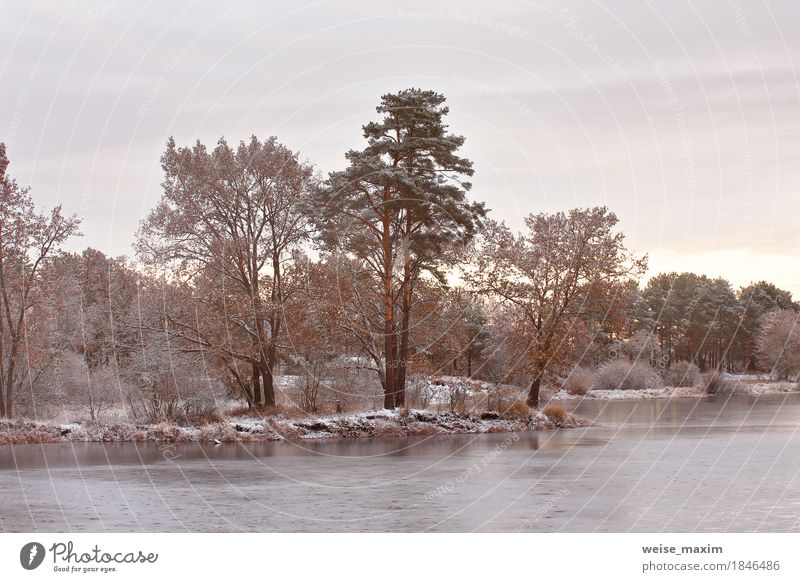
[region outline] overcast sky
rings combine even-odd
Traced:
[[[360,126],[373,118],[380,94],[412,86],[435,89],[448,97],[451,130],[467,137],[464,153],[476,163],[472,197],[487,201],[493,216],[519,228],[524,214],[604,204],[616,211],[630,248],[650,255],[651,271],[688,270],[729,278],[736,286],[766,278],[800,296],[800,62],[800,1],[661,0],[589,2],[390,2],[192,2],[54,1],[4,3],[0,9],[0,139],[8,144],[12,175],[32,188],[37,204],[59,203],[82,216],[84,237],[73,248],[90,245],[113,255],[128,254],[138,222],[160,196],[160,155],[170,134],[180,144],[273,135],[324,171],[342,168],[346,149],[361,146]]]

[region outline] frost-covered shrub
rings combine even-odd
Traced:
[[[784,379],[797,378],[800,373],[800,322],[798,313],[791,309],[769,312],[762,317],[760,330],[757,340],[757,350],[759,366],[768,371],[778,379]]]
[[[224,419],[214,399],[207,396],[194,396],[183,399],[182,404],[181,416],[178,420],[194,425],[200,425],[218,422],[222,422]]]
[[[444,383],[440,385],[444,388],[445,402],[450,412],[466,412],[468,407],[467,404],[467,400],[470,392],[467,386],[459,382],[455,382],[451,383]]]
[[[433,401],[435,393],[428,378],[424,375],[414,374],[407,379],[406,390],[406,406],[409,408],[424,409],[428,407]]]
[[[621,358],[606,362],[600,369],[596,381],[596,387],[611,390],[618,389],[622,390],[658,388],[662,386],[662,379],[651,365],[642,361],[631,362]]]
[[[174,351],[158,351],[163,345],[154,342],[148,345],[122,369],[119,379],[130,419],[153,423],[166,422],[183,423],[201,422],[215,414],[218,402],[225,396],[226,388],[213,369],[204,366],[202,361],[193,355]]]
[[[307,413],[317,413],[322,405],[331,401],[335,403],[337,399],[331,396],[329,387],[328,368],[319,362],[312,362],[307,365],[298,367],[295,371],[299,373],[281,377],[280,384],[287,405],[296,407]]]
[[[576,395],[585,395],[590,391],[595,381],[595,372],[586,368],[577,367],[573,369],[567,378],[564,383],[564,388],[569,394]]]
[[[340,359],[332,366],[324,386],[321,403],[336,411],[345,412],[381,409],[383,403],[383,391],[378,377],[374,371],[366,368],[363,362],[353,362]]]
[[[698,385],[700,381],[700,370],[694,363],[687,361],[679,361],[673,363],[667,372],[665,378],[669,386],[680,387],[692,387]]]
[[[733,385],[722,377],[723,376],[717,371],[715,370],[702,375],[702,382],[705,387],[706,393],[710,395],[719,394],[730,394],[733,389]]]
[[[383,392],[379,378],[373,369],[373,364],[363,358],[351,357],[320,358],[313,359],[294,356],[286,369],[287,373],[280,377],[280,388],[276,396],[279,405],[313,414],[323,414],[373,410],[381,407],[383,403]]]

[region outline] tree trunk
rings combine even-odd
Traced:
[[[7,387],[6,407],[5,413],[8,418],[13,418],[13,382],[8,382]]]
[[[543,372],[540,366],[534,373],[530,386],[526,402],[529,407],[535,408],[539,407],[540,390]]]
[[[746,343],[745,358],[743,369],[745,372],[749,371],[753,371],[755,368],[753,355],[754,349],[753,350],[754,345],[751,341]]]
[[[258,344],[259,361],[258,365],[254,365],[254,379],[256,374],[260,374],[263,388],[264,402],[265,406],[274,406],[275,402],[273,380],[272,367],[269,360],[274,357],[275,346],[273,341],[267,340],[263,321],[260,316],[256,316],[256,330],[258,337]],[[256,308],[260,310],[260,301]]]
[[[260,372],[258,367],[256,364],[252,364],[252,373],[253,395],[253,400],[255,405],[261,405],[261,387]]]
[[[235,364],[230,364],[226,363],[226,366],[233,376],[236,382],[244,394],[249,408],[253,408],[254,403],[253,400],[253,394],[250,388],[247,383],[243,380],[235,366]]]
[[[393,260],[390,235],[390,210],[388,206],[390,192],[388,187],[385,187],[384,195],[382,245],[384,273],[384,345],[385,377],[386,381],[384,399],[384,409],[395,409],[395,369],[394,354],[395,348],[394,325],[393,271]]]
[[[5,413],[8,418],[13,418],[13,394],[14,372],[18,348],[17,347],[17,338],[12,336],[12,345],[10,353],[8,368],[6,376],[6,394]]]
[[[396,407],[400,405],[397,401],[397,393],[399,378],[399,366],[400,358],[399,353],[400,347],[396,336],[394,342],[394,351],[393,358],[394,366],[393,370],[394,380],[393,378],[394,386],[395,401],[394,403]]]
[[[394,361],[393,356],[394,344],[393,337],[390,331],[385,331],[385,336],[384,349],[386,354],[385,359],[385,371],[384,375],[385,379],[384,388],[384,408],[390,410],[395,408],[394,391]]]
[[[261,371],[264,395],[264,404],[267,406],[275,406],[274,377],[273,371],[276,357],[274,345],[269,347],[266,359],[263,363]]]
[[[0,315],[0,418],[5,417],[6,415],[5,396],[6,398],[5,389],[5,381],[4,381],[2,364],[4,357],[3,332],[2,318]]]
[[[280,259],[280,253],[274,248],[272,256],[273,279],[271,293],[271,299],[272,305],[268,321],[270,332],[270,340],[265,352],[264,365],[262,371],[265,405],[270,406],[275,406],[274,375],[274,369],[277,359],[277,347],[278,337],[281,331],[281,315],[275,313],[275,306],[283,307],[282,278]]]
[[[415,274],[412,267],[411,251],[408,238],[405,238],[403,246],[403,278],[401,298],[401,334],[399,354],[397,383],[395,387],[396,397],[395,405],[405,406],[405,390],[409,352],[410,319],[411,313],[413,286]],[[412,220],[410,212],[406,217],[406,237],[409,237],[412,227]]]
[[[673,357],[672,348],[672,334],[670,330],[668,333],[667,345],[668,355],[667,364],[667,368],[670,368],[672,363],[672,355]]]
[[[394,358],[395,344],[393,320],[393,308],[391,295],[391,291],[385,299],[385,304],[384,315],[385,319],[384,334],[384,362],[385,370],[384,403],[384,409],[395,409],[395,365]]]
[[[249,387],[246,383],[240,382],[240,386],[245,396],[248,408],[251,409],[254,407],[253,396],[252,392]]]
[[[395,387],[396,398],[394,403],[398,406],[405,406],[405,389],[409,351],[410,322],[411,302],[411,284],[409,280],[403,289],[402,308],[401,341],[399,354],[397,383]]]

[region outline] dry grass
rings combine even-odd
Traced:
[[[0,422],[0,444],[24,444],[37,443],[58,442],[62,436],[61,432],[56,428],[29,421],[2,419]]]
[[[510,420],[521,420],[528,421],[531,417],[531,411],[524,399],[519,389],[507,386],[496,386],[487,393],[480,402],[475,402],[472,411],[479,411],[485,404],[485,411],[492,413],[497,413],[498,418]]]
[[[502,418],[512,420],[523,420],[528,421],[531,417],[531,410],[524,400],[519,399],[514,401],[504,410],[499,411]]]
[[[510,408],[516,402],[521,399],[523,393],[517,388],[503,385],[499,385],[490,389],[485,396],[485,404],[486,410],[502,412]]]
[[[409,434],[407,428],[391,421],[375,421],[372,429],[370,432],[369,436],[380,437],[391,437],[406,436]]]
[[[298,406],[292,405],[277,404],[273,406],[260,407],[261,416],[268,417],[297,418],[308,418],[309,414],[305,412]]]
[[[250,407],[246,405],[238,405],[229,408],[225,410],[225,416],[230,417],[253,417],[255,418],[260,417],[260,413],[258,413],[258,408]]]
[[[186,418],[187,424],[191,426],[202,426],[224,422],[228,419],[218,410],[214,410]]]
[[[542,409],[542,413],[544,414],[558,426],[562,425],[569,415],[565,409],[561,406],[552,404],[549,404]]]

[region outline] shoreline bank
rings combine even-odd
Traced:
[[[504,417],[497,412],[469,413],[441,412],[423,410],[382,411],[314,418],[292,419],[277,417],[241,417],[195,426],[182,426],[170,423],[60,423],[18,419],[0,421],[0,444],[34,444],[76,442],[155,442],[178,443],[202,442],[211,443],[245,443],[286,440],[291,441],[310,439],[351,439],[449,434],[470,434],[551,430],[589,426],[592,422],[567,412],[547,413],[535,410],[528,419],[517,417]]]
[[[0,444],[33,444],[79,442],[245,443],[276,441],[294,441],[312,439],[362,439],[369,438],[538,431],[591,426],[594,422],[563,410],[549,412],[546,405],[542,410],[534,410],[528,418],[513,414],[502,415],[495,411],[472,412],[443,412],[428,410],[376,411],[316,417],[254,416],[232,415],[215,422],[182,425],[170,422],[152,423],[116,421],[60,423],[54,420],[0,419]],[[562,390],[549,396],[548,401],[560,408],[557,403],[571,404],[583,400],[695,399],[710,396],[702,387],[663,387],[637,390],[592,390],[584,395],[574,395]],[[800,389],[796,383],[758,383],[738,385],[715,396],[755,396],[800,394]]]
[[[593,389],[582,395],[569,393],[563,389],[551,395],[549,400],[558,401],[572,401],[585,399],[598,400],[610,400],[623,399],[638,400],[660,398],[698,398],[710,396],[756,396],[782,394],[800,394],[800,386],[793,382],[760,382],[754,383],[730,381],[728,385],[723,389],[713,394],[709,394],[704,387],[666,387],[629,390],[613,390]]]

